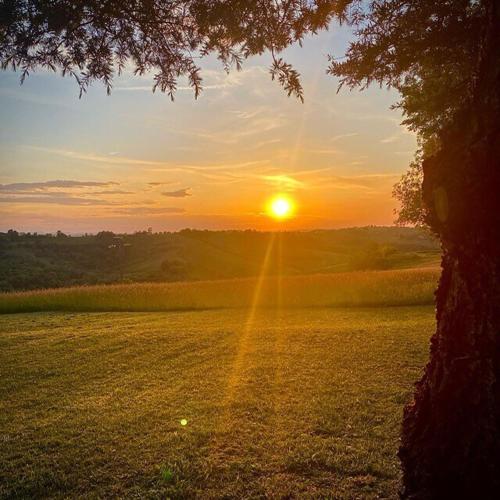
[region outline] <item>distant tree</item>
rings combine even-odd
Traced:
[[[96,234],[96,238],[99,239],[111,239],[115,237],[115,233],[111,231],[101,231]],[[87,234],[84,235],[87,236]]]
[[[397,89],[402,96],[398,105],[405,116],[404,124],[419,134],[425,147],[432,138],[437,150],[422,157],[423,195],[427,223],[440,238],[443,249],[443,271],[437,294],[437,330],[432,340],[431,359],[417,388],[414,403],[406,408],[400,453],[403,468],[404,498],[495,498],[500,490],[500,280],[500,49],[500,6],[498,0],[381,0],[368,3],[358,0],[112,0],[6,0],[0,4],[0,60],[2,67],[20,69],[22,80],[33,70],[43,67],[74,76],[83,93],[94,80],[101,80],[110,92],[113,78],[130,61],[137,75],[155,71],[153,87],[169,94],[173,99],[179,76],[186,76],[197,97],[203,86],[197,58],[214,53],[226,69],[239,68],[246,57],[268,51],[272,55],[271,76],[279,81],[290,95],[304,98],[298,72],[280,57],[280,52],[290,44],[301,41],[305,35],[326,28],[333,18],[352,25],[355,38],[343,59],[331,58],[329,72],[339,78],[341,86],[366,88],[371,82]]]
[[[9,229],[7,233],[8,239],[12,241],[19,239],[19,233],[16,231],[12,229]]]
[[[95,238],[103,245],[107,246],[111,244],[113,242],[116,235],[113,232],[109,231],[101,231],[96,234]]]

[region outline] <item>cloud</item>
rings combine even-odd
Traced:
[[[267,182],[279,188],[292,189],[302,187],[304,186],[304,183],[290,176],[286,175],[263,175],[260,177]]]
[[[4,96],[9,99],[13,99],[32,104],[36,104],[45,106],[49,106],[52,108],[55,106],[66,109],[70,109],[74,112],[77,108],[73,105],[61,102],[63,101],[59,98],[55,98],[53,99],[41,96],[40,93],[28,93],[26,89],[20,90],[16,89],[0,88],[0,96]]]
[[[318,169],[293,170],[290,175],[283,173],[283,170],[275,167],[265,167],[251,170],[226,172],[221,172],[210,174],[201,174],[206,178],[210,180],[210,185],[228,185],[243,182],[252,182],[257,179],[263,181],[272,186],[278,189],[284,189],[291,190],[305,187],[307,184],[306,182],[298,179],[299,178],[315,177],[318,173],[331,171],[331,167],[317,168]]]
[[[342,139],[347,138],[354,137],[360,135],[356,132],[352,132],[354,133],[349,133],[339,134],[332,137],[330,139],[331,142],[336,142]]]
[[[140,206],[138,207],[129,207],[113,210],[113,214],[124,215],[133,215],[144,216],[151,215],[149,216],[161,215],[178,214],[185,213],[185,209],[174,207],[146,207]]]
[[[257,137],[261,135],[268,134],[284,126],[286,122],[282,115],[277,115],[274,112],[274,115],[265,116],[257,115],[251,118],[240,118],[225,129],[221,131],[192,131],[189,135],[208,141],[222,144],[231,145],[238,143],[244,140],[247,141],[249,137]]]
[[[274,115],[256,117],[251,119],[248,119],[240,131],[236,131],[231,134],[236,140],[249,137],[250,136],[266,134],[285,125],[286,122],[283,116],[274,114]]]
[[[253,149],[257,149],[274,144],[281,143],[282,141],[281,139],[275,138],[276,139],[265,140],[258,142],[253,145]]]
[[[163,168],[151,168],[146,170],[153,172],[187,172],[191,173],[194,172],[207,177],[214,174],[214,172],[219,172],[223,175],[232,170],[268,164],[271,160],[266,159],[264,160],[257,160],[238,163],[233,163],[223,164],[219,163],[215,164],[208,164],[204,165],[200,164],[187,164],[167,165]]]
[[[13,192],[21,191],[25,193],[29,191],[41,191],[53,188],[72,188],[95,187],[103,187],[113,185],[118,185],[118,182],[107,182],[83,181],[70,180],[51,180],[53,181],[35,182],[28,182],[5,184],[0,184],[0,192],[8,191]]]
[[[16,197],[0,198],[0,203],[13,203],[36,204],[53,204],[62,205],[81,206],[104,205],[111,205],[114,203],[100,199],[93,199],[68,196],[23,196],[21,197]]]
[[[238,118],[246,120],[247,119],[251,119],[266,112],[267,108],[260,106],[261,107],[254,108],[250,110],[234,110],[229,112],[237,116]]]
[[[121,165],[130,165],[148,167],[146,170],[153,172],[163,172],[167,171],[172,172],[195,172],[199,171],[202,173],[208,170],[226,170],[234,168],[246,167],[252,165],[269,163],[269,160],[258,160],[229,164],[186,164],[161,161],[136,159],[124,157],[114,157],[91,154],[82,153],[60,149],[55,149],[27,146],[31,149],[74,159],[98,163]],[[118,184],[110,182],[103,185]],[[52,181],[55,182],[66,182],[64,181]],[[155,185],[150,183],[149,185]]]
[[[400,139],[400,138],[402,134],[399,132],[392,134],[392,135],[380,140],[381,143],[385,144],[389,144],[395,142]]]
[[[322,182],[320,187],[344,189],[351,189],[355,188],[363,190],[371,190],[385,186],[385,185],[394,183],[400,176],[400,174],[395,174],[384,173],[380,174],[370,174],[354,176],[333,176],[329,177]]]
[[[148,182],[148,185],[154,187],[159,186],[172,184],[172,182]]]
[[[294,170],[293,172],[293,176],[296,177],[303,177],[314,176],[319,173],[325,172],[329,172],[332,170],[331,167],[320,167],[322,168],[317,168],[311,169],[311,168],[300,170]]]
[[[126,86],[114,87],[113,90],[116,91],[145,91],[152,92],[153,86],[153,82],[151,85],[145,86]]]
[[[191,196],[190,189],[191,188],[186,188],[178,190],[166,192],[162,192],[162,195],[168,197],[172,197],[179,198]]]
[[[0,195],[13,195],[46,196],[56,197],[58,196],[62,197],[67,196],[71,196],[71,193],[60,191],[53,191],[36,189],[30,190],[6,190],[0,189]]]
[[[71,159],[81,160],[107,164],[118,165],[154,166],[165,165],[165,162],[136,159],[118,156],[100,155],[79,152],[61,149],[48,148],[33,146],[28,146],[29,149],[57,155]]]
[[[328,149],[308,149],[303,151],[307,152],[311,154],[324,155],[334,155],[339,153],[339,150],[331,148],[326,148]]]
[[[90,194],[100,194],[98,195],[105,194],[109,194],[113,195],[118,194],[133,194],[135,193],[131,191],[115,190],[104,190],[102,191],[94,191]]]
[[[267,73],[265,66],[253,66],[238,71],[236,69],[227,73],[222,70],[206,70],[202,71],[201,75],[203,79],[202,84],[202,90],[226,90],[235,87],[242,86],[247,78],[252,78]],[[133,85],[131,82],[138,81],[137,77],[132,77],[122,85],[114,87],[114,91],[141,91],[152,92],[154,82],[152,76],[150,80],[145,80],[149,84],[140,85]],[[192,87],[188,85],[181,85],[176,87],[176,91],[194,91]]]
[[[352,119],[363,121],[381,121],[391,123],[399,126],[402,119],[388,114],[378,113],[366,113],[361,110],[358,114],[346,112],[342,113],[343,118]]]
[[[221,144],[235,144],[244,141],[246,146],[249,137],[257,137],[264,135],[263,139],[256,142],[267,143],[270,141],[277,142],[281,140],[277,138],[269,137],[270,134],[287,125],[287,119],[285,114],[277,112],[275,108],[261,106],[254,109],[248,110],[233,110],[228,112],[235,117],[226,126],[223,130],[212,130],[214,129],[191,131],[190,135],[212,142],[217,142]]]

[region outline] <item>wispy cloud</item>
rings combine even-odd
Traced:
[[[276,138],[274,139],[264,140],[256,143],[253,145],[253,149],[258,149],[275,144],[281,143],[283,141],[280,139]]]
[[[233,132],[233,136],[238,139],[269,132],[277,129],[281,127],[286,123],[282,116],[278,115],[272,116],[266,116],[256,117],[250,120],[248,124],[241,130]]]
[[[227,170],[247,167],[255,165],[269,164],[269,160],[254,160],[236,163],[223,164],[219,163],[205,164],[190,164],[171,162],[123,157],[114,157],[57,149],[28,146],[31,149],[69,158],[96,163],[119,165],[130,165],[148,167],[145,169],[154,172],[199,172],[202,174],[208,171],[221,170]],[[147,183],[151,186],[158,186],[166,183]],[[101,184],[102,185],[118,184],[110,182]],[[50,181],[53,182],[67,182],[65,181]]]
[[[303,151],[306,152],[310,154],[325,155],[334,155],[339,153],[339,150],[332,148],[327,148],[323,149],[308,149]]]
[[[114,204],[106,200],[67,196],[23,196],[21,197],[0,197],[0,203],[7,203],[11,204],[15,203],[30,204],[54,204],[59,205],[82,206],[90,206],[97,205],[101,206],[112,205]]]
[[[229,175],[229,172],[234,172],[235,170],[269,164],[270,160],[264,159],[266,160],[257,160],[234,163],[230,163],[222,164],[224,163],[208,164],[169,164],[162,167],[148,169],[149,171],[156,172],[176,172],[174,171],[183,172],[196,172],[203,176],[209,177],[211,175],[215,175],[216,171],[223,175]]]
[[[230,125],[224,130],[219,132],[194,130],[188,134],[194,137],[222,144],[231,145],[254,136],[257,137],[263,134],[267,134],[284,126],[287,123],[283,116],[274,114],[265,115],[251,115],[251,117],[236,121]]]
[[[187,197],[191,196],[190,189],[192,188],[185,188],[177,190],[173,191],[165,192],[160,193],[164,196],[169,197],[173,197],[178,198]]]
[[[330,138],[331,143],[332,142],[336,142],[343,139],[357,136],[360,135],[356,132],[351,132],[353,133],[345,133],[336,135]]]
[[[30,190],[30,189],[23,190],[19,189],[9,190],[0,190],[0,195],[8,195],[17,196],[21,195],[38,196],[47,196],[56,197],[71,196],[72,194],[68,192],[60,191],[43,190],[35,189]]]
[[[12,191],[10,192],[19,191],[41,191],[53,188],[73,188],[96,187],[103,187],[113,185],[118,185],[118,182],[107,182],[83,181],[70,180],[50,180],[52,181],[32,182],[26,182],[6,184],[0,184],[0,191]]]
[[[342,117],[346,119],[350,119],[362,121],[378,121],[390,123],[400,126],[401,119],[391,115],[383,113],[368,113],[361,111],[357,113],[347,112],[342,112]]]
[[[122,215],[153,216],[157,215],[161,215],[178,214],[185,213],[185,209],[180,208],[176,207],[147,207],[139,206],[137,207],[128,207],[116,209],[113,210],[112,213]]]
[[[386,144],[394,143],[400,139],[402,135],[401,132],[398,132],[380,140],[381,143]]]
[[[332,176],[325,178],[320,187],[325,188],[323,187],[342,189],[355,189],[368,190],[372,191],[390,185],[396,181],[400,176],[399,174],[385,173],[379,174],[370,174],[354,176]]]
[[[222,70],[204,70],[201,75],[203,79],[202,82],[202,90],[226,90],[243,85],[247,79],[268,73],[264,66],[253,66],[237,71],[236,69],[227,73]],[[133,84],[138,81],[137,77],[131,77],[121,85],[115,87],[112,90],[129,92],[138,91],[143,91],[152,92],[153,84],[153,75],[147,80],[149,84]],[[187,91],[193,91],[193,87],[186,85],[179,85],[176,90],[180,92]]]
[[[95,163],[99,163],[115,165],[155,166],[167,164],[164,162],[151,160],[137,159],[125,157],[104,155],[100,155],[89,153],[83,153],[69,150],[48,148],[33,146],[26,146],[30,149],[60,156],[71,159],[87,161]]]
[[[330,167],[322,167],[320,168],[312,168],[300,170],[294,170],[293,175],[295,177],[303,177],[316,176],[316,174],[326,172],[331,172],[332,168]]]
[[[96,194],[100,195],[104,194],[117,195],[126,195],[135,194],[135,193],[131,191],[117,190],[104,190],[100,191],[94,191],[90,194]]]
[[[25,89],[16,89],[0,88],[0,95],[8,98],[17,100],[33,104],[41,105],[46,106],[51,108],[56,107],[67,109],[71,109],[73,113],[79,109],[74,106],[63,102],[58,98],[53,98],[43,97],[36,93],[35,94],[27,92]]]
[[[303,187],[304,183],[288,175],[281,174],[283,175],[265,175],[259,176],[268,183],[281,189],[293,189]]]
[[[262,107],[256,107],[250,110],[239,110],[229,111],[233,114],[239,118],[245,120],[251,119],[266,112],[267,108],[260,106]]]

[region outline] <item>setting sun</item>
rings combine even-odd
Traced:
[[[287,218],[291,216],[294,210],[294,206],[293,201],[286,197],[281,195],[278,195],[271,200],[269,204],[268,211],[269,215],[276,219],[283,219]]]

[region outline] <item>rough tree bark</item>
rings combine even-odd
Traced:
[[[431,341],[430,360],[421,379],[417,384],[414,401],[405,408],[400,451],[403,473],[402,499],[487,499],[500,498],[500,166],[500,2],[492,0],[488,2],[489,22],[486,27],[475,86],[471,94],[471,99],[441,138],[441,149],[435,156],[424,162],[424,199],[428,209],[430,225],[441,238],[443,251],[441,279],[436,293],[437,329]]]

